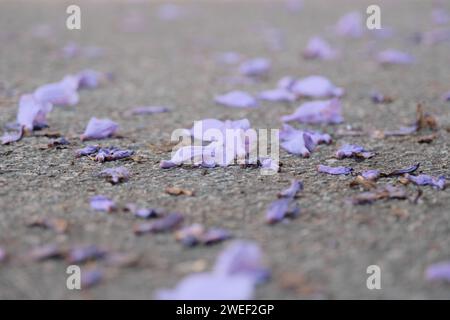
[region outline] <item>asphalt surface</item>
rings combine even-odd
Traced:
[[[89,197],[98,194],[108,195],[121,205],[131,202],[182,212],[187,221],[230,229],[235,238],[254,240],[261,245],[273,274],[270,281],[256,288],[257,299],[296,299],[399,298],[412,299],[449,298],[449,285],[424,281],[424,270],[429,264],[450,259],[450,192],[424,187],[420,202],[393,200],[355,207],[345,200],[361,191],[348,187],[352,177],[320,175],[314,170],[318,164],[349,165],[358,171],[372,167],[387,171],[420,162],[422,173],[449,176],[449,145],[450,105],[441,99],[441,94],[450,90],[449,44],[427,47],[413,42],[415,33],[432,29],[430,14],[432,2],[415,0],[381,1],[383,24],[395,28],[394,38],[376,41],[369,34],[359,41],[335,37],[329,31],[341,15],[353,10],[363,12],[372,1],[322,1],[306,1],[301,13],[288,12],[281,1],[182,1],[184,15],[173,21],[160,20],[156,14],[157,3],[138,1],[1,1],[0,9],[0,124],[14,121],[19,97],[41,85],[86,68],[114,73],[114,81],[94,90],[82,91],[80,103],[73,107],[55,108],[49,116],[50,131],[60,132],[72,143],[65,149],[42,149],[51,139],[39,134],[0,148],[0,245],[10,254],[10,261],[0,265],[0,299],[102,299],[121,298],[152,299],[156,288],[172,287],[185,275],[210,268],[225,243],[209,247],[183,248],[170,233],[136,237],[131,230],[137,219],[122,211],[110,214],[93,212],[89,206]],[[244,110],[230,109],[213,104],[213,96],[236,88],[254,93],[271,88],[285,75],[304,77],[313,74],[324,75],[348,92],[343,99],[345,124],[318,128],[335,135],[335,144],[319,147],[308,160],[281,151],[282,171],[274,176],[261,176],[258,169],[233,167],[206,170],[186,167],[169,170],[159,170],[159,162],[171,156],[164,150],[174,129],[191,127],[193,121],[205,118],[236,119],[247,117],[254,128],[279,128],[279,116],[291,113],[297,105],[265,103],[258,109]],[[106,278],[92,289],[70,291],[66,287],[66,262],[57,260],[29,263],[23,258],[32,247],[55,242],[67,248],[75,244],[96,244],[112,250],[131,252],[141,255],[139,265],[127,268],[102,267]],[[114,145],[135,150],[142,160],[100,164],[85,158],[75,160],[73,151],[85,145],[78,138],[91,116],[108,117],[120,123],[122,138],[102,141],[102,145]],[[418,144],[415,137],[376,139],[365,136],[338,137],[334,133],[347,126],[368,129],[393,130],[414,120],[417,102],[423,102],[428,112],[435,114],[442,129],[432,144]],[[303,214],[291,222],[268,227],[263,220],[266,207],[293,178],[301,179],[306,187],[299,201]],[[248,58],[263,56],[272,59],[273,67],[267,80],[255,83],[233,82],[236,68],[217,65],[216,55],[226,51],[235,51]],[[300,54],[310,37],[320,33],[342,52],[340,59],[327,62],[303,60]],[[413,66],[381,68],[370,58],[373,53],[391,47],[409,52],[417,58]],[[360,144],[378,153],[374,158],[359,162],[351,159],[335,161],[332,156],[343,141]],[[27,218],[35,215],[68,219],[69,227],[67,234],[57,235],[54,231],[26,227]],[[80,56],[68,59],[60,56],[61,48],[70,42],[103,48],[104,56],[93,58]],[[95,176],[100,170],[121,164],[133,173],[128,182],[114,186]],[[125,117],[123,113],[135,105],[163,105],[173,108],[173,112],[139,117]],[[65,28],[65,7],[78,2],[82,10],[82,31],[70,31]],[[382,273],[382,290],[368,290],[366,268],[373,264],[379,265]],[[374,105],[368,96],[373,89],[392,95],[396,100],[390,104]],[[144,17],[142,25],[127,33],[120,24],[133,12]],[[171,196],[163,191],[170,185],[195,190],[195,196]],[[274,49],[266,38],[274,29],[282,35],[282,50]],[[51,34],[40,37],[35,34],[38,25],[46,25]],[[413,197],[418,188],[408,184],[408,191]],[[383,180],[395,183],[397,178]]]

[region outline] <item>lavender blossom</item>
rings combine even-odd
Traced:
[[[446,182],[446,178],[444,176],[434,177],[428,175],[422,174],[415,176],[406,173],[405,177],[410,181],[415,184],[420,186],[424,186],[429,185],[436,189],[443,190],[445,187]]]
[[[441,262],[433,264],[427,267],[425,271],[425,276],[426,280],[431,281],[443,281],[450,282],[450,262],[448,261],[443,261],[445,262]]]
[[[305,59],[309,59],[330,60],[335,59],[337,55],[337,51],[331,48],[331,47],[325,40],[317,36],[310,39],[305,50],[303,52],[303,56]]]
[[[406,53],[397,50],[389,49],[388,49],[377,54],[376,59],[380,64],[385,65],[399,64],[402,65],[412,64],[414,62],[414,58],[410,55]]]
[[[91,197],[90,201],[90,205],[93,210],[98,211],[110,212],[115,210],[116,209],[116,205],[115,204],[111,199],[106,197],[102,195],[99,195]]]
[[[111,184],[115,184],[126,181],[130,178],[130,173],[128,169],[122,166],[120,167],[112,168],[108,168],[103,170],[100,172],[100,176],[107,177]]]
[[[109,119],[98,119],[94,117],[90,119],[84,133],[80,136],[82,141],[95,139],[102,139],[110,137],[115,134],[119,127],[117,123]]]
[[[336,157],[339,159],[355,157],[359,157],[367,159],[368,158],[372,157],[374,154],[371,152],[366,151],[364,147],[356,145],[348,144],[344,144],[336,153]]]
[[[293,121],[297,121],[301,123],[318,124],[337,124],[343,122],[343,118],[341,114],[342,105],[339,99],[332,99],[334,100],[315,101],[311,102],[307,102],[301,105],[293,114],[281,117],[281,121],[286,122]]]
[[[271,61],[265,58],[256,58],[254,59],[248,60],[244,62],[239,66],[239,70],[242,75],[252,77],[262,77],[267,75],[270,70],[271,66]]]
[[[295,81],[291,89],[293,93],[300,97],[316,98],[339,97],[343,96],[344,92],[342,88],[337,87],[328,79],[324,77],[314,75]]]
[[[31,131],[36,128],[45,127],[47,124],[46,116],[52,109],[52,104],[47,102],[41,102],[35,99],[33,95],[27,94],[20,97],[18,113],[17,114],[17,123],[22,126],[27,130]]]
[[[317,167],[317,171],[323,173],[325,173],[333,175],[345,175],[350,174],[353,170],[352,168],[346,167],[333,167],[322,165],[318,165]]]
[[[232,91],[226,94],[217,96],[213,99],[216,103],[224,106],[235,108],[253,108],[258,107],[258,103],[256,99],[252,96],[246,92],[240,91]]]

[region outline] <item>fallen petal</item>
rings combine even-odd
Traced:
[[[246,92],[240,91],[232,91],[227,94],[216,96],[214,100],[216,103],[224,106],[236,108],[253,108],[258,107],[258,103],[256,99],[252,96]]]
[[[183,221],[183,216],[178,213],[171,213],[166,216],[159,219],[153,222],[147,223],[143,223],[139,224],[134,227],[134,233],[137,235],[141,235],[147,233],[153,233],[169,231],[176,229]]]
[[[102,139],[110,137],[115,134],[118,128],[119,127],[117,123],[109,119],[98,119],[94,117],[90,119],[90,120],[81,138],[82,141],[96,139]]]
[[[103,170],[100,172],[100,176],[105,177],[107,178],[110,183],[115,184],[122,182],[124,182],[128,180],[130,176],[130,173],[128,169],[122,166],[120,167],[112,168],[108,168]]]
[[[335,86],[330,80],[324,77],[320,76],[310,76],[305,78],[297,80],[292,86],[291,91],[295,94],[300,97],[316,98],[339,97],[343,96],[344,90]]]
[[[271,66],[271,61],[265,58],[256,58],[254,59],[248,60],[244,62],[239,66],[239,70],[241,74],[245,76],[256,77],[262,77],[267,75],[270,70]]]
[[[317,171],[323,173],[325,173],[333,175],[345,175],[350,174],[353,170],[353,168],[345,167],[331,167],[323,165],[318,165],[317,167]]]
[[[426,280],[431,281],[443,281],[450,282],[450,262],[448,261],[443,261],[445,262],[441,262],[428,266],[426,270],[425,271],[425,276]]]
[[[101,211],[110,212],[115,210],[116,206],[114,202],[110,199],[106,197],[101,195],[99,195],[91,197],[90,204],[91,208],[96,211]]]
[[[283,198],[295,198],[299,192],[303,191],[303,184],[301,181],[293,179],[291,182],[291,183],[290,187],[278,193],[278,197]]]
[[[337,98],[332,100],[307,102],[301,105],[293,114],[281,117],[281,121],[286,122],[293,121],[297,121],[301,123],[318,124],[337,124],[343,122],[343,118],[341,114],[342,104]]]

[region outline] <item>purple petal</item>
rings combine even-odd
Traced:
[[[178,227],[182,222],[184,218],[181,214],[177,213],[171,213],[166,216],[159,219],[153,222],[146,223],[142,223],[135,226],[134,230],[135,234],[139,235],[147,233],[154,233],[161,232],[170,231]]]
[[[403,127],[400,128],[400,129],[392,131],[385,131],[383,132],[384,136],[402,136],[409,135],[414,133],[418,130],[417,126],[413,125],[415,126]]]
[[[217,96],[213,99],[218,104],[223,105],[228,107],[239,108],[253,108],[258,107],[257,100],[252,96],[246,92],[240,91],[232,91],[226,94]]]
[[[400,169],[397,169],[386,175],[389,177],[393,176],[397,176],[402,175],[408,173],[412,173],[416,171],[419,168],[420,164],[421,163],[417,163],[409,167]]]
[[[449,23],[450,21],[450,17],[449,13],[443,8],[441,7],[435,7],[437,8],[433,8],[431,15],[432,16],[432,20],[435,24],[440,25],[444,25]]]
[[[350,174],[353,170],[352,168],[346,167],[333,167],[322,165],[318,165],[317,168],[318,172],[325,173],[333,175],[345,175]]]
[[[450,91],[448,92],[446,92],[442,97],[443,100],[448,102],[449,100],[450,102]]]
[[[152,114],[169,112],[170,110],[169,108],[161,106],[139,106],[141,107],[136,107],[127,112],[128,115],[147,115]]]
[[[101,195],[99,195],[91,197],[90,201],[90,205],[93,210],[97,211],[101,211],[110,212],[116,209],[116,206],[114,202],[110,199],[106,197]]]
[[[223,121],[215,119],[206,119],[194,122],[194,126],[190,130],[190,134],[196,139],[204,141],[213,141],[213,139],[206,133],[210,130],[219,130],[225,136],[225,129],[239,129],[246,130],[250,128],[250,123],[248,119],[244,118],[239,120],[229,120]]]
[[[20,97],[18,113],[17,114],[17,123],[21,126],[28,130],[32,131],[35,127],[39,127],[46,126],[47,123],[46,118],[47,114],[52,110],[52,103],[47,103],[39,102],[33,95],[27,94]]]
[[[397,50],[389,49],[379,53],[376,57],[377,61],[381,64],[385,65],[394,64],[410,64],[414,62],[414,58],[410,55],[406,53]]]
[[[254,283],[263,281],[267,279],[269,275],[269,270],[263,265],[263,255],[261,249],[256,243],[248,241],[235,241],[223,250],[216,260],[213,272],[218,275],[229,276],[245,276],[253,280]]]
[[[336,157],[339,159],[354,157],[358,157],[369,158],[374,155],[373,154],[373,153],[368,152],[361,146],[348,144],[344,144],[336,153]]]
[[[366,170],[368,171],[363,171],[361,174],[361,176],[365,179],[373,181],[378,179],[380,177],[381,173],[379,170]]]
[[[201,242],[205,244],[206,245],[214,244],[228,239],[231,238],[231,233],[227,230],[220,228],[211,228],[204,233],[201,238]]]
[[[156,294],[156,299],[169,300],[244,300],[251,299],[253,296],[254,284],[251,278],[244,276],[234,276],[218,275],[210,273],[198,273],[186,277],[181,281],[177,285],[174,289],[168,289],[158,290]]]
[[[334,99],[331,100],[307,102],[301,105],[293,114],[281,117],[281,121],[286,122],[293,121],[297,121],[301,123],[318,124],[337,124],[343,122],[343,118],[341,114],[342,105],[339,99]]]
[[[328,134],[323,134],[319,132],[307,130],[305,131],[298,130],[287,124],[283,124],[283,126],[281,130],[279,135],[280,139],[284,141],[286,140],[290,140],[304,133],[308,134],[311,138],[313,142],[315,145],[322,144],[329,144],[333,141],[332,140],[331,136]]]
[[[99,269],[95,267],[91,267],[87,269],[83,269],[81,272],[81,277],[80,281],[82,289],[86,289],[94,286],[98,284],[103,278],[103,272]]]
[[[344,90],[335,86],[330,80],[324,77],[320,76],[310,76],[305,78],[297,80],[292,87],[292,92],[300,97],[319,98],[336,97],[340,97],[344,94]]]
[[[282,198],[275,201],[270,204],[267,210],[266,215],[266,222],[270,224],[274,224],[283,220],[287,217],[294,217],[298,216],[300,212],[300,208],[297,204],[293,202],[293,198]]]
[[[67,106],[65,105],[73,106],[77,104],[79,100],[79,97],[77,92],[79,80],[76,76],[68,76],[59,82],[47,84],[37,88],[33,94],[34,98],[39,102],[44,104],[49,103],[54,105]]]
[[[86,246],[78,246],[73,248],[68,252],[67,259],[68,263],[74,264],[83,263],[87,261],[102,258],[106,255],[106,251],[100,248],[95,245],[88,245]]]
[[[75,157],[87,156],[96,153],[100,148],[100,146],[96,145],[89,145],[81,149],[76,150],[75,155],[77,156]]]
[[[261,164],[261,168],[264,170],[270,171],[271,172],[275,172],[275,173],[279,171],[279,162],[271,158],[260,158],[259,160]]]
[[[94,70],[88,69],[87,69],[78,73],[76,76],[78,79],[78,89],[93,89],[98,87],[102,83],[106,81],[107,77],[105,74]]]
[[[292,102],[296,100],[296,96],[292,93],[290,91],[283,89],[279,88],[277,89],[269,90],[261,92],[258,96],[259,99],[274,102]]]
[[[291,136],[290,139],[285,141],[281,143],[281,147],[287,151],[292,154],[299,155],[305,157],[309,157],[311,153],[314,149],[315,145],[310,136],[306,132],[299,135]]]
[[[277,86],[280,89],[284,89],[290,91],[291,91],[293,86],[297,80],[293,77],[289,76],[285,76],[278,81]]]
[[[230,65],[234,65],[240,62],[242,58],[242,57],[239,53],[233,52],[226,52],[219,54],[217,57],[217,61],[220,63]]]
[[[364,31],[363,20],[362,15],[358,12],[351,12],[340,18],[340,19],[335,27],[336,32],[338,35],[353,38],[359,38],[363,35]]]
[[[6,250],[4,250],[4,249],[0,247],[0,263],[5,262],[8,256],[6,252]]]
[[[433,264],[427,267],[425,274],[426,280],[431,281],[438,281],[442,280],[445,281],[450,282],[450,263],[449,261],[446,261],[434,264]]]
[[[132,212],[136,217],[143,218],[145,219],[158,217],[162,216],[165,212],[165,210],[160,208],[139,208],[134,204],[131,203],[126,205],[125,210]]]
[[[270,60],[263,58],[256,58],[244,62],[240,65],[239,70],[241,74],[245,76],[256,77],[262,77],[267,75],[270,70],[271,66],[271,64]]]
[[[303,184],[301,181],[297,180],[293,179],[295,180],[292,180],[290,187],[278,193],[279,198],[280,197],[287,198],[292,198],[296,197],[297,193],[302,191],[303,189]]]
[[[102,176],[107,177],[112,184],[116,184],[120,182],[123,182],[128,180],[130,176],[130,173],[128,169],[122,166],[121,167],[111,168],[109,168],[105,169],[100,172],[100,176]]]
[[[332,49],[330,45],[326,41],[321,38],[316,36],[310,39],[306,48],[303,53],[303,57],[306,59],[310,59],[331,60],[336,58],[337,54],[336,50]]]
[[[18,131],[14,132],[7,132],[3,135],[1,139],[3,145],[9,144],[13,142],[16,142],[22,139],[24,133],[23,126],[20,126]]]
[[[407,179],[415,184],[420,186],[424,186],[429,185],[437,189],[442,190],[445,188],[446,180],[444,176],[434,177],[427,175],[421,174],[417,176],[413,176],[407,173],[406,177]]]
[[[118,124],[110,119],[98,119],[94,117],[90,119],[90,120],[81,138],[82,141],[94,139],[102,139],[107,138],[115,134],[118,129]]]

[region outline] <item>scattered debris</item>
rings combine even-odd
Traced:
[[[174,196],[183,195],[190,196],[194,196],[195,192],[196,191],[181,188],[177,187],[167,187],[165,190],[165,192],[171,195],[176,195]]]

